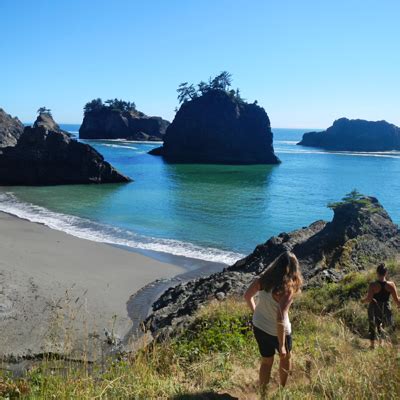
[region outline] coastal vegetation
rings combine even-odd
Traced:
[[[48,108],[43,106],[44,107],[40,107],[37,111],[37,112],[39,115],[44,114],[48,114],[46,115],[52,116],[51,111],[52,110]]]
[[[48,357],[34,365],[24,378],[15,378],[3,373],[0,382],[0,395],[4,398],[39,399],[176,399],[257,399],[257,373],[258,353],[250,325],[251,315],[243,301],[238,298],[230,297],[221,302],[215,301],[200,310],[190,327],[180,336],[161,342],[155,342],[134,354],[126,354],[118,359],[109,359],[97,364],[69,362]],[[341,282],[329,284],[303,292],[295,302],[292,316],[294,331],[293,371],[289,385],[283,391],[274,379],[269,390],[271,399],[396,399],[400,389],[400,360],[398,356],[398,334],[386,335],[381,346],[374,350],[369,350],[366,332],[366,307],[359,301],[365,294],[369,282],[373,277],[373,270],[365,272],[354,272],[347,275]],[[388,262],[391,278],[398,281],[400,277],[400,267],[397,261]],[[399,311],[395,312],[396,323],[400,324]]]
[[[85,104],[84,109],[85,114],[92,112],[101,111],[106,111],[104,110],[119,112],[132,112],[136,111],[136,106],[134,102],[125,101],[117,98],[107,100],[103,103],[102,98],[96,98]]]
[[[237,90],[231,89],[232,80],[232,76],[228,71],[223,71],[214,77],[209,78],[208,82],[202,81],[196,85],[185,82],[180,84],[177,90],[178,94],[178,98],[179,104],[192,100],[212,91],[223,91],[230,95],[233,98],[240,102],[244,102],[240,95],[240,91],[237,87]]]

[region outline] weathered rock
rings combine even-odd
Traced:
[[[167,129],[162,147],[149,152],[153,155],[162,155],[168,162],[181,163],[208,163],[231,164],[276,164],[280,162],[274,153],[273,144],[273,137],[268,116],[263,108],[255,104],[249,104],[231,95],[223,90],[211,90],[200,96],[182,104],[173,121]]]
[[[0,147],[14,146],[17,142],[18,138],[22,135],[24,129],[24,125],[22,123],[17,117],[13,117],[5,112],[1,107],[0,110]]]
[[[43,127],[26,127],[16,146],[4,148],[0,158],[0,185],[54,185],[65,184],[98,183],[129,182],[130,178],[124,176],[114,169],[93,147],[79,142],[60,132],[49,131]]]
[[[153,333],[165,335],[165,327],[172,327],[172,331],[176,331],[190,323],[193,314],[205,303],[219,296],[242,295],[251,281],[265,269],[278,255],[287,250],[294,252],[299,260],[307,287],[340,280],[345,274],[353,270],[360,270],[382,261],[396,257],[400,252],[400,231],[375,197],[363,197],[357,199],[341,202],[334,205],[334,216],[332,222],[316,221],[308,227],[271,237],[267,242],[256,247],[253,253],[223,271],[204,278],[196,279],[169,289],[153,304],[153,310],[146,322]]]
[[[298,145],[323,148],[328,150],[345,151],[353,151],[374,152],[381,151],[400,150],[400,128],[385,121],[369,121],[357,119],[358,120],[350,120],[346,118],[342,118],[335,121],[332,126],[325,131],[321,132],[313,132],[305,133]]]
[[[58,132],[63,133],[69,136],[70,136],[70,133],[66,131],[61,129],[57,123],[54,120],[51,114],[46,112],[41,112],[38,116],[36,120],[33,125],[34,128],[42,127],[49,131]]]
[[[106,108],[103,109],[86,112],[81,126],[79,130],[79,137],[85,139],[119,139],[161,141],[168,126],[169,122],[159,117],[150,117],[139,111],[119,111]]]

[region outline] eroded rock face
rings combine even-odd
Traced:
[[[7,114],[4,110],[0,108],[0,147],[14,146],[16,144],[18,139],[22,134],[24,130],[24,126],[20,120],[16,117],[13,118],[11,115]]]
[[[71,135],[66,131],[62,130],[59,126],[54,120],[51,114],[47,113],[40,113],[37,118],[33,125],[33,129],[34,128],[42,127],[49,131],[57,132],[61,132],[69,136]]]
[[[159,117],[150,117],[138,111],[127,111],[123,112],[106,109],[87,112],[84,117],[83,122],[79,130],[79,137],[85,139],[125,139],[143,141],[141,140],[157,141],[161,141],[169,124],[169,122]]]
[[[163,146],[149,153],[155,155],[162,155],[168,162],[183,163],[251,164],[276,164],[280,162],[274,153],[273,144],[273,137],[268,116],[263,108],[255,104],[248,104],[233,97],[223,90],[212,90],[199,97],[182,104],[173,121],[166,131]]]
[[[129,182],[131,179],[121,174],[105,161],[102,155],[89,145],[77,142],[64,133],[51,131],[42,126],[36,127],[26,127],[16,146],[4,148],[0,158],[0,185],[54,185],[65,184],[100,183]]]
[[[308,227],[271,237],[268,241],[256,247],[253,253],[223,271],[204,278],[196,279],[169,289],[154,303],[152,313],[146,322],[154,334],[165,334],[185,326],[190,322],[193,315],[204,303],[224,295],[242,295],[251,281],[265,269],[281,253],[288,250],[294,252],[299,259],[306,285],[313,286],[342,279],[345,274],[353,270],[360,270],[385,260],[393,258],[400,253],[400,231],[375,197],[365,197],[356,201],[339,203],[334,207],[334,216],[332,222],[316,221]]]
[[[357,151],[374,152],[381,151],[400,150],[400,128],[385,121],[369,121],[357,119],[358,120],[350,120],[345,117],[335,121],[332,126],[325,131],[321,132],[313,132],[305,133],[298,145],[323,148],[328,150],[345,151]]]

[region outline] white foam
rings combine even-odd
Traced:
[[[358,152],[336,151],[310,150],[301,150],[303,149],[294,150],[283,148],[275,147],[275,151],[279,154],[311,154],[334,155],[344,156],[365,157],[374,157],[387,158],[400,159],[400,152],[393,151],[381,152]]]
[[[102,146],[115,148],[119,148],[130,149],[137,150],[137,147],[126,145],[111,144],[105,143],[101,143]]]
[[[120,245],[138,249],[154,251],[213,262],[223,263],[229,265],[244,257],[243,254],[207,247],[203,247],[187,242],[177,240],[143,236],[130,231],[78,217],[51,211],[43,207],[20,201],[10,192],[0,193],[0,211],[2,211],[33,222],[42,224],[56,230],[61,231],[80,238],[98,242]]]

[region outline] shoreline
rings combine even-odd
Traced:
[[[130,248],[82,239],[48,227],[43,224],[33,222],[0,211],[0,329],[3,339],[0,345],[0,359],[19,359],[46,353],[67,354],[78,359],[83,353],[93,360],[113,350],[114,345],[132,346],[132,339],[138,331],[139,321],[147,316],[150,306],[163,291],[175,284],[198,275],[202,276],[223,269],[226,265],[150,251],[140,251]],[[103,346],[106,341],[111,345]]]

